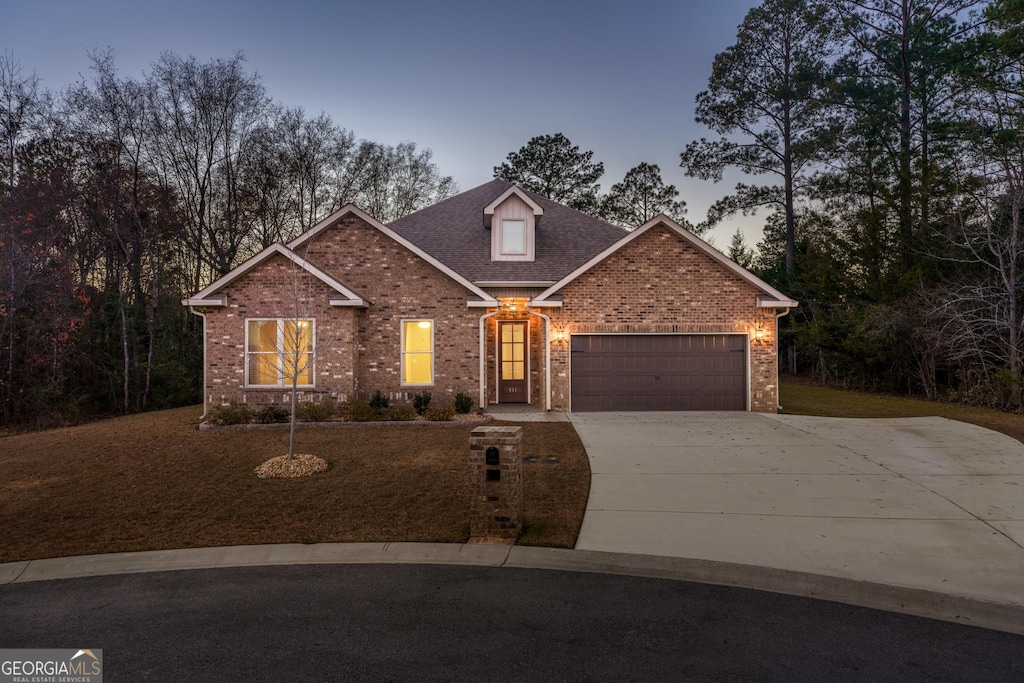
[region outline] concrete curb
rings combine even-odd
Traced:
[[[665,579],[744,588],[838,602],[851,605],[918,616],[1024,635],[1024,605],[991,602],[974,598],[832,576],[706,560],[518,546],[416,543],[334,543],[239,546],[151,551],[34,560],[0,564],[0,585],[106,575],[236,567],[317,564],[434,564],[554,570]]]

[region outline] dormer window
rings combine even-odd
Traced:
[[[522,219],[503,219],[501,222],[501,255],[522,255],[526,253],[526,222]]]
[[[535,261],[536,228],[543,214],[543,208],[519,187],[511,186],[484,209],[484,228],[491,228],[491,261]]]

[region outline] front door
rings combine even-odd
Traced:
[[[526,381],[527,322],[523,321],[514,322],[499,322],[499,356],[498,360],[499,388],[499,403],[528,402]]]

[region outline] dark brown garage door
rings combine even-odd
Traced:
[[[572,335],[571,340],[571,411],[746,410],[746,337],[742,335]]]

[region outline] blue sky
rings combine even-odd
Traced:
[[[440,168],[466,190],[491,179],[493,167],[535,135],[561,133],[605,163],[602,190],[621,180],[627,170],[641,161],[660,165],[665,181],[677,185],[694,221],[702,220],[709,204],[729,191],[740,177],[733,175],[718,185],[686,178],[678,165],[680,152],[690,140],[714,134],[693,122],[694,97],[706,84],[714,55],[729,46],[753,0],[720,0],[713,2],[652,0],[568,2],[556,0],[509,3],[455,0],[380,0],[364,2],[174,0],[159,2],[147,0],[1,0],[0,50],[10,50],[26,70],[35,71],[48,89],[59,90],[89,73],[89,51],[112,48],[121,74],[138,76],[164,51],[206,59],[242,52],[276,101],[314,113],[325,112],[358,137],[393,144],[408,140],[432,149]],[[760,239],[759,219],[742,222],[750,244]],[[737,223],[712,232],[715,243],[724,248]]]

